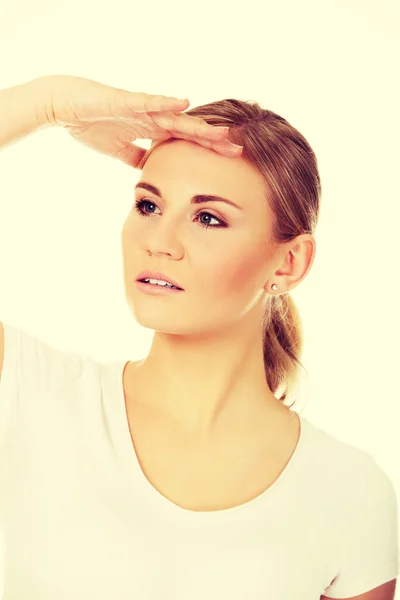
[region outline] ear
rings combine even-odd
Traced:
[[[309,272],[315,259],[316,249],[316,242],[314,236],[310,234],[302,234],[290,242],[283,244],[282,248],[279,252],[280,259],[284,261],[270,278],[275,283],[279,286],[279,291],[290,291],[299,285]]]

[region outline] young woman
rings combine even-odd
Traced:
[[[329,598],[393,600],[398,570],[397,505],[392,482],[368,453],[336,439],[292,410],[302,346],[300,322],[290,293],[309,273],[316,251],[314,235],[319,213],[320,182],[315,155],[304,137],[283,118],[255,104],[229,99],[186,111],[189,101],[124,91],[82,78],[52,75],[0,92],[0,144],[5,145],[45,126],[61,126],[80,142],[141,170],[135,200],[122,228],[122,248],[126,297],[138,323],[155,331],[150,353],[142,361],[101,364],[86,356],[60,351],[6,322],[0,327],[0,531],[2,546],[3,599],[34,600],[132,600],[317,600]],[[154,141],[149,152],[131,143],[139,137]]]

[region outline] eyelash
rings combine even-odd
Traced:
[[[212,229],[227,227],[227,225],[224,221],[205,211],[200,211],[196,216],[196,217],[202,214],[206,214],[216,220],[221,224],[217,225],[204,224],[200,223],[200,226],[207,229],[210,227]],[[142,216],[147,217],[151,216],[152,213],[147,213],[142,210],[142,206],[145,204],[153,204],[155,207],[156,205],[152,200],[141,199],[143,200],[135,200],[135,208],[138,213]]]

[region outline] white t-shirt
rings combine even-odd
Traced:
[[[0,537],[2,600],[319,600],[322,594],[335,599],[356,596],[399,576],[397,501],[391,480],[368,453],[340,441],[301,417],[301,437],[291,460],[277,481],[256,499],[238,507],[216,512],[198,512],[182,509],[161,495],[143,475],[132,443],[125,411],[122,375],[126,361],[102,364],[80,354],[59,351],[21,330],[5,323],[5,355],[0,387]]]

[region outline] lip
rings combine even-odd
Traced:
[[[144,283],[139,281],[140,282],[136,282],[136,286],[139,291],[144,293],[148,295],[163,296],[179,295],[179,292],[184,290],[175,288],[171,288],[167,286],[152,285]]]
[[[137,277],[136,281],[139,281],[143,279],[157,279],[165,281],[178,288],[183,289],[178,282],[164,274],[160,272],[152,271],[144,271],[140,273],[139,273]]]

